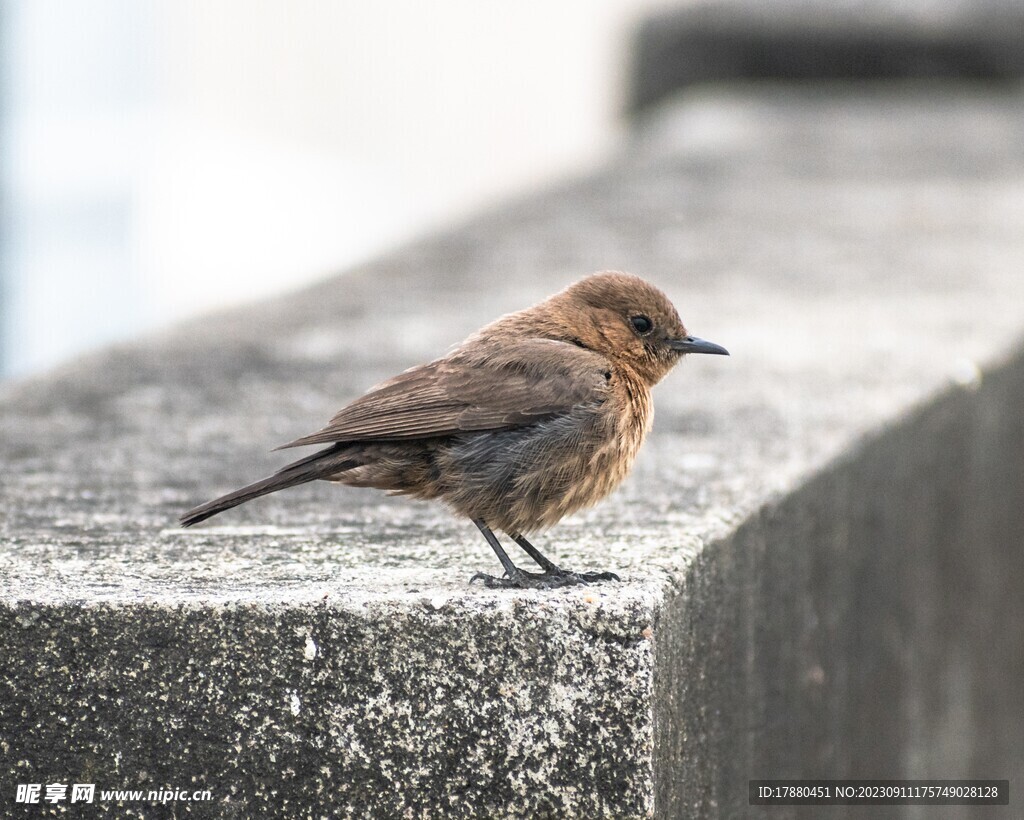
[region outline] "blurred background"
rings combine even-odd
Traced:
[[[588,169],[616,145],[623,106],[628,41],[638,21],[660,4],[653,0],[571,0],[501,4],[473,0],[285,3],[262,0],[0,0],[0,375],[28,375],[91,348],[172,322],[180,317],[295,288],[553,177]]]
[[[0,379],[31,374],[89,349],[195,314],[297,288],[559,177],[587,172],[627,143],[628,120],[684,87],[713,82],[930,79],[1011,80],[1024,76],[1024,9],[1018,0],[792,0],[770,4],[741,0],[568,0],[506,4],[476,1],[362,3],[350,0],[291,3],[245,0],[0,0]],[[703,136],[718,139],[723,125],[716,119]]]

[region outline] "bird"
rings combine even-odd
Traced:
[[[687,354],[730,355],[724,347],[689,334],[670,300],[662,291],[636,275],[606,270],[583,278],[533,306],[503,316],[481,328],[442,357],[407,370],[379,384],[338,411],[324,428],[274,449],[321,445],[321,449],[289,464],[272,475],[189,510],[179,520],[186,528],[254,498],[316,480],[383,490],[393,494],[438,501],[475,524],[501,564],[503,575],[473,574],[487,588],[548,589],[620,579],[614,572],[576,572],[559,567],[525,538],[606,497],[625,479],[653,423],[652,389]],[[516,566],[494,533],[503,532],[539,566],[539,573]]]

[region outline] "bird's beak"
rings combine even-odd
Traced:
[[[675,350],[684,353],[701,353],[706,354],[729,355],[729,352],[723,347],[712,342],[692,336],[688,336],[681,339],[672,339],[668,340],[668,345]]]

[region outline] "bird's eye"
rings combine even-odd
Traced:
[[[651,319],[643,315],[638,315],[630,318],[630,323],[634,330],[640,335],[645,335],[651,332],[653,325]]]

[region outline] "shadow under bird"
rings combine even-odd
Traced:
[[[671,302],[662,292],[637,276],[607,271],[587,277],[534,306],[500,318],[473,334],[446,356],[411,369],[375,387],[339,411],[324,429],[279,447],[327,446],[285,467],[273,475],[190,510],[180,520],[187,527],[251,499],[318,479],[443,502],[475,523],[503,566],[503,576],[473,575],[488,587],[545,588],[618,579],[612,572],[571,572],[552,563],[524,535],[549,527],[565,516],[605,498],[625,478],[650,428],[653,412],[650,391],[686,353],[729,354],[722,346],[689,335]],[[493,532],[502,530],[539,565],[541,572],[529,572],[516,567]]]

